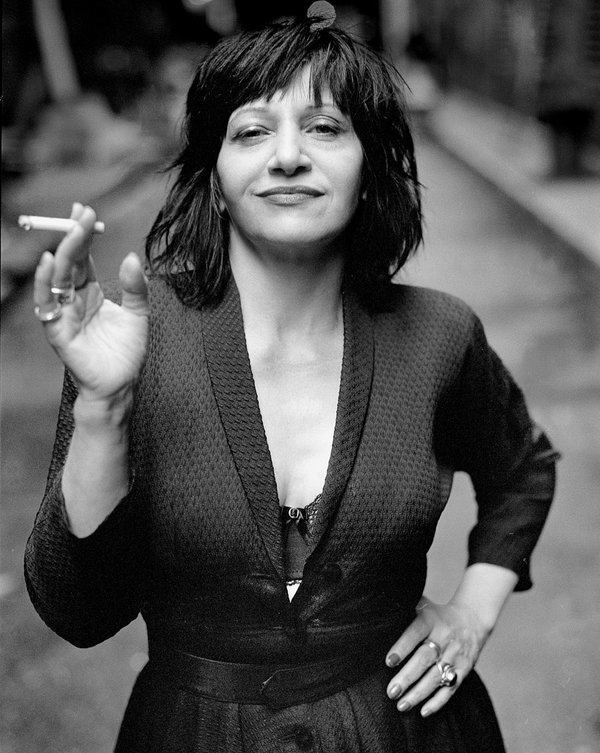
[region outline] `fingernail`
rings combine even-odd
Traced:
[[[405,700],[401,701],[397,704],[397,709],[402,712],[407,710],[411,708],[411,704],[408,701]]]
[[[392,699],[402,694],[402,688],[400,684],[394,684],[389,688],[388,693],[388,697]]]
[[[397,666],[400,662],[400,658],[397,654],[393,653],[388,656],[386,660],[386,664],[388,667],[392,667]]]
[[[423,708],[421,711],[421,715],[424,717],[426,717],[433,713],[433,709],[427,708]]]

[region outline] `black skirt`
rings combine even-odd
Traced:
[[[467,676],[450,701],[438,713],[422,718],[418,708],[404,713],[399,712],[385,694],[391,674],[385,668],[334,694],[316,701],[274,710],[259,704],[242,704],[223,702],[194,692],[183,683],[164,681],[164,676],[156,674],[150,662],[141,672],[134,687],[117,742],[116,753],[279,753],[290,751],[312,751],[320,753],[505,753],[502,737],[489,695],[479,677],[474,671]]]

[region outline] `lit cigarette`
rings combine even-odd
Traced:
[[[26,230],[45,230],[56,231],[66,233],[70,232],[77,224],[76,220],[71,219],[37,216],[21,215],[18,219],[18,225]],[[100,234],[105,232],[105,223],[98,221],[94,225],[93,232]]]

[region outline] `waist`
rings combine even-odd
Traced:
[[[190,615],[211,614],[206,607],[188,603],[167,609],[160,603],[160,609],[146,607],[143,612],[150,644],[220,661],[262,665],[266,662],[279,665],[297,665],[307,662],[327,660],[333,657],[343,657],[350,648],[357,655],[378,653],[382,658],[414,618],[414,613],[399,609],[390,615],[378,615],[369,610],[367,604],[361,603],[361,622],[351,622],[348,615],[340,615],[338,621],[332,622],[314,618],[308,621],[291,620],[279,625],[268,624],[266,616],[263,624],[250,624],[234,617],[246,616],[242,609],[238,615],[216,615],[221,619],[210,621],[191,619]],[[364,620],[366,614],[370,619]]]
[[[250,664],[219,661],[172,649],[151,642],[148,663],[144,671],[157,675],[159,680],[223,702],[264,705],[275,710],[303,703],[315,701],[335,693],[380,670],[385,670],[383,653],[355,655],[350,649],[347,656],[297,664]]]

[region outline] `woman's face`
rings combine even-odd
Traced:
[[[249,103],[232,112],[217,162],[217,171],[223,197],[229,214],[232,249],[237,242],[258,249],[274,249],[288,254],[294,249],[301,255],[329,247],[347,226],[355,212],[360,195],[363,160],[362,147],[349,118],[337,108],[328,90],[322,91],[322,103],[317,107],[312,97],[307,67],[289,89],[277,93],[271,100],[262,99]]]

